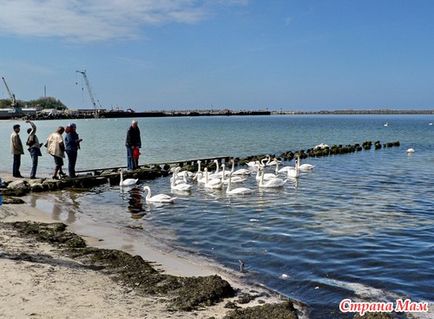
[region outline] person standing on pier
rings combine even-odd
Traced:
[[[20,130],[20,126],[21,125],[17,124],[13,126],[13,131],[11,135],[11,152],[13,155],[13,176],[15,177],[22,178],[22,177],[20,173],[21,155],[25,153],[24,152],[22,142],[19,135]]]
[[[50,134],[45,145],[46,145],[48,153],[53,156],[55,164],[55,169],[52,179],[59,179],[58,173],[62,177],[67,176],[62,170],[64,154],[65,147],[62,135],[65,130],[63,126],[59,126],[54,133]]]
[[[133,120],[130,127],[129,127],[126,138],[127,158],[127,166],[128,170],[133,170],[138,168],[138,162],[135,162],[133,156],[134,149],[137,148],[137,149],[141,148],[141,141],[140,130],[138,126],[138,122],[135,120]]]
[[[29,148],[28,149],[30,153],[32,161],[32,167],[30,175],[30,179],[34,179],[36,178],[36,174],[38,163],[38,156],[42,156],[40,148],[42,144],[40,144],[37,136],[36,135],[36,125],[32,122],[29,120],[27,120],[26,123],[29,123],[32,127],[27,129],[28,136],[26,144]]]
[[[75,123],[71,123],[67,128],[65,138],[65,150],[68,157],[68,168],[69,176],[72,178],[76,177],[75,170],[76,163],[77,159],[78,149],[80,149],[80,142],[82,141],[76,131],[76,125]]]

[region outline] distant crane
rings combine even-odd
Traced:
[[[97,104],[95,100],[94,96],[91,89],[90,83],[87,76],[86,71],[87,70],[79,71],[81,70],[77,70],[76,72],[81,74],[82,75],[88,91],[88,93],[90,97],[91,102],[95,110],[95,114],[96,116],[98,112],[97,108]],[[99,107],[101,107],[101,105],[98,100]]]
[[[2,79],[3,81],[9,96],[12,104],[12,107],[15,107],[16,105],[16,100],[15,96],[11,91],[9,88],[9,87],[4,77],[2,77]]]
[[[2,77],[2,79],[8,93],[9,97],[11,101],[11,107],[13,108],[13,112],[17,113],[21,113],[21,109],[18,105],[16,99],[15,94],[12,93],[4,77]]]

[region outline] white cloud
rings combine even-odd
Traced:
[[[56,37],[84,41],[106,40],[120,38],[131,38],[137,36],[143,26],[154,26],[169,23],[196,23],[208,17],[209,11],[217,5],[246,5],[248,0],[220,0],[216,2],[211,0],[84,0],[0,0],[0,33],[10,35],[45,37]]]

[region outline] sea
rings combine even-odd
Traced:
[[[383,302],[407,298],[417,302],[434,302],[434,128],[432,115],[278,115],[274,116],[247,116],[138,118],[142,141],[140,164],[225,156],[242,157],[259,154],[280,154],[286,151],[305,150],[321,143],[332,145],[361,143],[365,141],[400,142],[400,146],[318,158],[308,158],[302,161],[316,166],[311,172],[305,172],[296,180],[290,180],[279,190],[259,190],[253,174],[241,185],[253,189],[251,196],[228,197],[224,191],[208,191],[196,185],[190,194],[177,194],[176,203],[169,205],[147,205],[143,185],[150,186],[153,194],[171,192],[169,178],[164,177],[149,181],[140,181],[137,187],[125,190],[115,186],[104,185],[87,192],[59,192],[51,194],[51,199],[72,209],[53,209],[52,216],[69,224],[85,217],[111,227],[128,227],[133,223],[149,235],[171,249],[207,259],[235,273],[239,272],[240,259],[244,264],[243,280],[259,284],[309,305],[311,318],[349,318],[353,315],[339,313],[338,304],[343,299]],[[83,141],[78,155],[77,170],[126,165],[125,138],[131,119],[89,119],[73,120]],[[9,142],[13,124],[21,124],[21,136],[24,143],[29,125],[22,121],[0,121],[0,172],[11,172],[12,164]],[[36,121],[40,143],[58,126],[70,124],[71,120]],[[42,177],[50,177],[54,163],[44,150],[37,174]],[[21,174],[28,176],[30,169],[30,156],[27,151],[22,160]],[[295,165],[291,162],[282,162],[280,166]],[[37,200],[47,205],[47,199],[42,197]],[[414,318],[430,318],[417,313]],[[408,148],[413,148],[415,153],[407,153]]]

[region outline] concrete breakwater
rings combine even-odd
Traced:
[[[242,158],[236,157],[219,157],[200,159],[193,159],[162,163],[153,163],[142,166],[138,169],[133,171],[126,171],[123,173],[125,178],[136,178],[140,180],[151,180],[160,177],[171,175],[171,168],[179,166],[184,170],[193,171],[197,171],[198,167],[198,161],[200,161],[203,168],[213,169],[215,165],[214,161],[222,162],[228,162],[233,158],[235,165],[245,165],[249,162],[254,161],[260,161],[268,157],[289,161],[299,156],[302,160],[309,157],[317,157],[346,154],[362,151],[367,151],[372,149],[379,150],[383,148],[400,147],[400,141],[384,143],[383,144],[379,141],[366,141],[360,144],[336,145],[329,146],[322,144],[306,150],[288,151],[278,154],[267,154],[253,155]],[[100,168],[78,171],[78,177],[56,180],[48,178],[34,179],[5,180],[0,192],[7,197],[16,196],[22,196],[32,192],[43,192],[60,190],[64,189],[79,190],[87,190],[93,187],[109,183],[111,185],[119,185],[120,179],[120,169],[125,170],[125,167],[113,167],[109,168]]]

